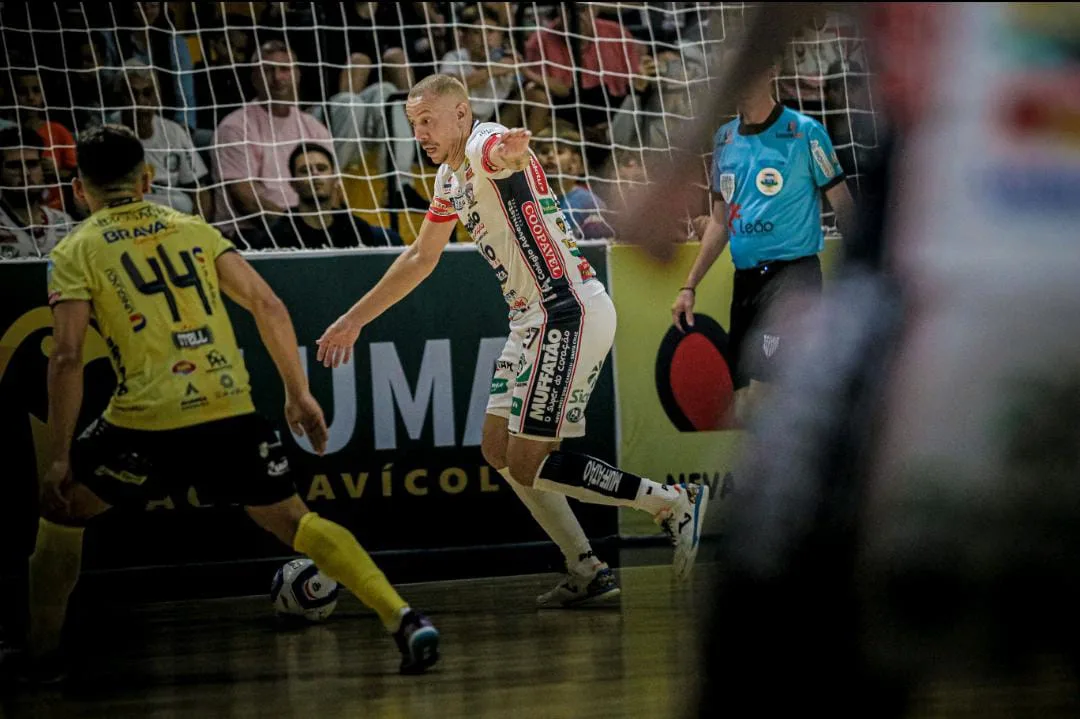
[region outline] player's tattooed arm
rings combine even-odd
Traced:
[[[531,137],[531,132],[522,128],[516,128],[503,133],[488,154],[488,158],[492,165],[498,169],[509,169],[513,171],[522,171],[529,166],[531,159],[529,148],[529,141]]]
[[[54,346],[50,355],[48,373],[49,415],[49,425],[52,442],[51,447],[54,458],[66,457],[69,452],[83,397],[83,345],[90,318],[90,303],[85,301],[71,301],[57,304],[54,308]]]
[[[48,417],[50,464],[43,479],[41,489],[42,501],[51,504],[57,501],[64,503],[62,487],[70,481],[70,450],[83,399],[83,344],[90,320],[91,306],[89,302],[78,300],[58,303],[53,310],[54,317],[53,348],[49,360],[47,378],[49,412]]]
[[[277,369],[285,387],[285,416],[294,434],[308,437],[317,453],[321,455],[325,451],[327,432],[324,415],[318,403],[311,394],[306,376],[300,363],[297,337],[288,309],[269,285],[242,256],[235,252],[227,252],[218,257],[216,265],[222,289],[231,299],[253,315],[261,339]]]
[[[227,296],[250,313],[255,320],[261,339],[277,368],[284,384],[287,395],[299,395],[308,391],[308,381],[298,358],[298,342],[288,309],[268,284],[238,252],[226,252],[217,259],[216,265],[222,289]]]

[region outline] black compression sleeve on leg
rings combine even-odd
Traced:
[[[636,499],[641,481],[640,477],[614,467],[600,460],[581,454],[555,451],[548,456],[537,475],[543,479],[563,485],[589,490],[605,496],[632,501]]]

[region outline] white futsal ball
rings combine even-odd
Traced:
[[[339,593],[338,583],[322,574],[311,559],[301,558],[286,563],[277,570],[271,585],[270,598],[276,615],[287,617],[298,617],[314,622],[319,622],[330,616],[336,606]]]

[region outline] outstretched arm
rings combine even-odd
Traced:
[[[298,435],[307,435],[317,453],[321,455],[325,449],[327,434],[324,416],[319,406],[310,393],[309,386],[300,361],[296,334],[288,309],[268,284],[238,252],[226,252],[217,258],[216,267],[221,287],[227,296],[253,315],[261,338],[283,381],[286,395],[285,416],[294,433]]]
[[[353,347],[362,328],[409,294],[433,271],[438,262],[444,248],[449,241],[456,223],[452,221],[433,221],[429,216],[423,223],[416,240],[398,257],[378,283],[343,315],[331,325],[317,342],[318,346],[317,359],[327,367],[336,367],[350,359]]]
[[[508,169],[517,172],[525,169],[530,165],[531,157],[529,149],[530,131],[522,128],[516,128],[503,133],[486,157],[497,170]]]

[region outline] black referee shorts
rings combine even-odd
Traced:
[[[113,506],[142,507],[146,502],[194,487],[201,503],[253,506],[273,504],[292,496],[295,491],[283,446],[270,423],[256,413],[238,416],[177,429],[155,431],[120,428],[100,418],[94,421],[72,446],[73,480],[84,484],[103,500]]]
[[[765,262],[754,268],[735,271],[730,332],[731,356],[736,366],[733,372],[734,385],[736,389],[748,386],[751,380],[767,382],[774,378],[777,366],[783,361],[784,353],[789,347],[778,328],[769,326],[773,309],[791,294],[820,294],[822,286],[821,264],[817,254],[793,260]]]

